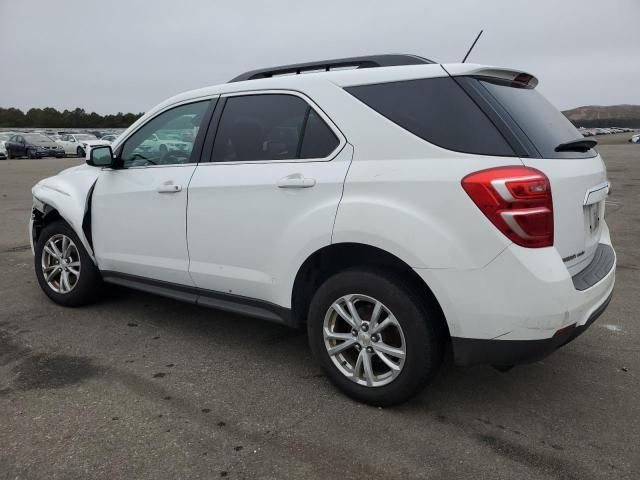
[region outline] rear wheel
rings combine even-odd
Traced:
[[[346,394],[357,400],[374,405],[383,406],[404,402],[419,392],[436,374],[442,362],[443,336],[439,328],[435,311],[431,312],[410,287],[404,284],[401,277],[382,271],[355,269],[338,273],[327,280],[318,290],[312,301],[309,313],[308,334],[312,351],[329,379]]]
[[[35,246],[35,255],[34,259],[36,275],[40,286],[47,296],[60,305],[71,306],[77,306],[89,303],[95,299],[100,291],[102,280],[100,274],[74,231],[66,222],[60,220],[52,223],[44,228]]]

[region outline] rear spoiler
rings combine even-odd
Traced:
[[[514,84],[521,87],[534,88],[538,85],[538,79],[534,76],[526,72],[496,67],[490,67],[472,64],[463,64],[441,64],[442,68],[452,77],[459,76],[469,76],[491,78],[503,80]]]

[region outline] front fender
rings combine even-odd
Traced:
[[[34,197],[34,209],[39,211],[44,215],[48,214],[54,208],[58,213],[73,229],[94,262],[96,262],[92,248],[82,228],[84,217],[90,207],[88,200],[91,190],[99,175],[100,169],[84,165],[68,169],[55,176],[44,179],[37,183],[31,190]],[[33,229],[31,233],[33,239]]]

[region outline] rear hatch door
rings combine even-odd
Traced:
[[[536,88],[538,81],[531,75],[521,72],[492,68],[482,69],[471,65],[469,70],[459,66],[445,67],[472,97],[483,102],[482,109],[490,109],[491,116],[500,120],[498,127],[509,140],[519,143],[515,147],[524,165],[541,170],[549,179],[553,198],[554,218],[554,245],[572,276],[590,264],[602,234],[605,198],[609,192],[605,166],[597,152],[592,148],[596,142],[586,138],[570,123],[568,119],[540,94]]]

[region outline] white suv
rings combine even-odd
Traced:
[[[39,182],[33,189],[34,203],[31,232],[37,278],[44,292],[57,303],[70,306],[85,304],[99,293],[103,281],[294,326],[306,326],[313,353],[329,379],[350,396],[378,406],[402,402],[418,392],[438,371],[446,347],[459,365],[490,364],[503,368],[538,359],[578,336],[607,307],[614,285],[616,259],[603,214],[609,183],[593,139],[586,139],[536,91],[537,78],[522,72],[470,64],[439,64],[411,55],[382,55],[303,64],[249,72],[225,84],[188,92],[165,101],[136,122],[110,146],[92,148],[87,164]],[[143,147],[156,137],[178,138],[189,147],[163,151]]]

